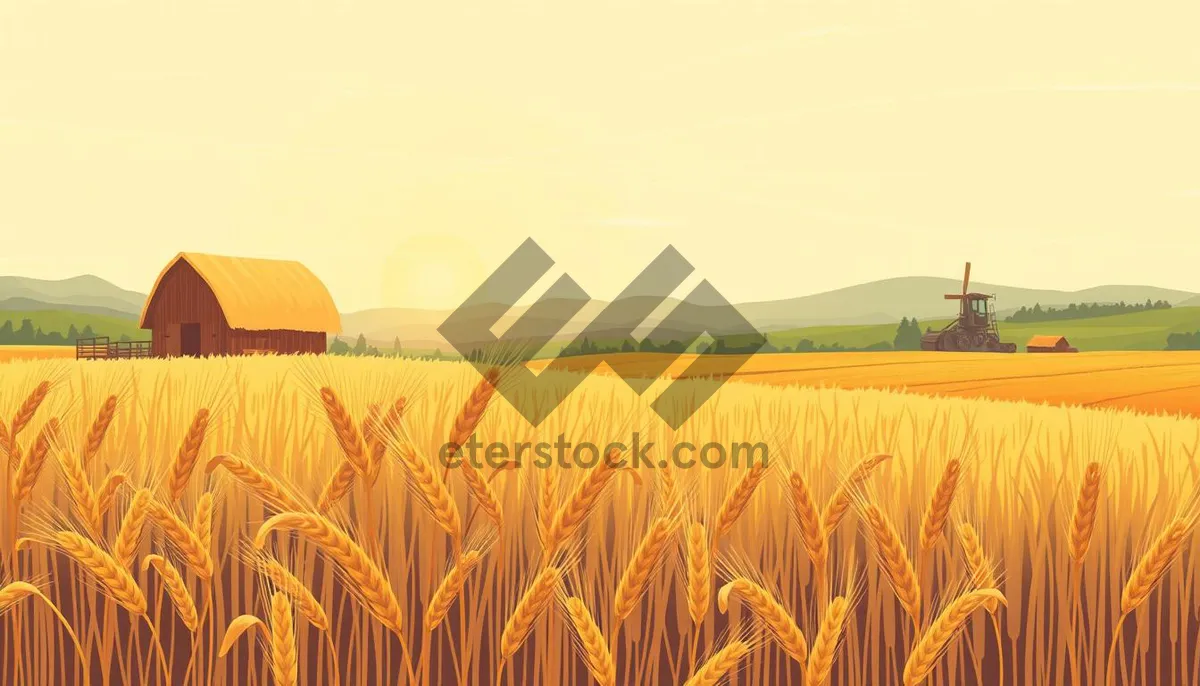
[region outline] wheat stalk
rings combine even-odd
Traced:
[[[36,598],[42,601],[52,612],[63,626],[72,642],[83,667],[83,682],[85,686],[90,684],[91,679],[87,656],[74,630],[56,604],[35,585],[23,581],[14,581],[0,588],[0,615],[11,608],[22,600],[29,598]]]
[[[589,671],[599,686],[617,686],[616,664],[602,633],[584,602],[579,597],[571,597],[564,602],[563,607],[578,637],[577,643]]]
[[[123,568],[129,568],[135,559],[141,540],[145,520],[150,510],[152,499],[152,493],[147,489],[139,489],[135,494],[123,518],[112,546],[112,558]]]
[[[718,608],[723,614],[728,612],[729,599],[734,592],[741,596],[752,611],[767,627],[785,652],[802,665],[806,663],[808,655],[808,647],[804,635],[793,619],[791,613],[769,592],[748,578],[740,577],[729,582],[718,591]]]
[[[838,647],[840,643],[850,604],[845,597],[840,596],[833,599],[826,609],[825,614],[813,643],[805,672],[805,686],[827,686]]]
[[[404,397],[400,397],[394,403],[382,420],[373,424],[372,433],[372,440],[368,441],[370,449],[371,466],[368,478],[368,487],[374,486],[382,467],[388,450],[389,442],[396,436],[408,400]]]
[[[892,457],[890,455],[878,454],[864,459],[855,467],[831,497],[822,513],[822,520],[826,529],[826,536],[830,535],[837,527],[852,503],[853,494],[878,466]]]
[[[462,590],[467,576],[480,560],[481,554],[477,551],[473,550],[464,554],[455,565],[450,568],[430,599],[424,618],[424,625],[427,632],[431,632],[439,625]]]
[[[168,486],[168,493],[171,501],[178,501],[188,484],[198,458],[199,452],[205,438],[209,422],[209,409],[201,408],[196,414],[173,462],[167,482]]]
[[[924,633],[914,648],[908,659],[903,672],[903,681],[906,686],[916,686],[924,682],[945,650],[949,642],[959,631],[973,612],[990,601],[1006,603],[1004,596],[996,589],[980,589],[966,592],[950,603]]]
[[[198,577],[204,580],[210,580],[214,573],[214,563],[210,551],[198,534],[171,509],[161,503],[152,500],[149,505],[149,515],[177,548],[189,566]]]
[[[1087,465],[1069,526],[1069,546],[1068,551],[1075,564],[1081,565],[1088,550],[1094,530],[1103,469],[1098,462],[1092,462]]]
[[[947,463],[926,510],[920,532],[920,545],[923,550],[931,550],[941,538],[957,488],[960,474],[961,464],[958,459],[951,459]]]
[[[660,564],[666,546],[675,527],[675,520],[671,517],[660,517],[652,525],[640,542],[618,583],[614,598],[614,613],[618,622],[627,618],[633,611],[646,590],[652,573]]]
[[[694,624],[699,625],[707,614],[711,602],[712,562],[705,530],[702,524],[695,522],[688,528],[686,540],[687,574],[687,599],[689,614]]]
[[[338,442],[347,460],[352,464],[359,475],[369,475],[371,467],[369,454],[362,438],[349,412],[342,403],[334,390],[328,387],[324,387],[319,390],[324,409],[333,428]]]
[[[81,456],[81,463],[86,467],[99,451],[109,428],[114,417],[117,404],[117,396],[109,396],[101,407],[87,434]]]
[[[371,613],[403,642],[403,621],[398,601],[385,574],[379,569],[362,548],[345,533],[326,519],[313,513],[299,512],[287,512],[276,515],[265,522],[256,534],[254,545],[260,550],[265,546],[267,536],[274,530],[295,530],[313,541],[342,568]]]
[[[170,562],[159,554],[148,555],[143,559],[142,568],[144,573],[152,564],[162,577],[164,584],[180,618],[189,631],[195,633],[199,625],[199,620],[197,608],[184,580],[177,569]]]
[[[717,541],[731,530],[747,506],[758,486],[766,475],[767,467],[766,463],[760,462],[751,467],[722,502],[715,520],[712,546],[715,550]]]
[[[921,594],[917,576],[902,540],[890,519],[875,505],[868,505],[864,512],[864,517],[872,534],[883,570],[901,604],[909,614],[916,626],[920,627]]]
[[[714,686],[720,682],[725,675],[735,668],[740,660],[750,652],[750,646],[746,641],[735,640],[730,642],[708,660],[686,681],[684,686]]]
[[[242,459],[229,454],[222,454],[211,459],[206,466],[206,472],[210,473],[218,467],[222,467],[259,498],[281,511],[302,511],[309,508],[301,503],[283,483]]]
[[[506,660],[512,657],[520,647],[556,592],[562,572],[558,567],[546,567],[533,581],[523,595],[505,625],[501,638],[500,647],[502,658]]]

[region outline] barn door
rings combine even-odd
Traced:
[[[199,323],[182,323],[180,332],[181,354],[183,356],[199,357],[201,354],[201,331]]]

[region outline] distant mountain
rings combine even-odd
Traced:
[[[944,294],[961,292],[961,280],[935,277],[898,277],[796,298],[738,304],[738,309],[751,323],[764,332],[789,330],[802,327],[886,324],[908,317],[945,319],[957,315],[957,304],[944,299]],[[1033,289],[972,282],[969,290],[997,295],[995,305],[1002,316],[1023,306],[1065,306],[1071,303],[1092,302],[1138,302],[1164,300],[1175,305],[1191,300],[1200,306],[1200,294],[1139,285],[1104,285],[1076,291]],[[405,346],[425,349],[440,348],[449,351],[448,343],[435,331],[449,315],[449,311],[406,308],[380,308],[343,315],[343,331],[351,337],[362,333],[372,342],[390,344],[397,336]],[[597,301],[589,303],[563,330],[561,339],[570,338],[595,318],[606,303]],[[644,335],[680,302],[672,299],[660,306],[638,331]],[[526,308],[518,307],[502,318],[493,331],[504,331],[524,313]]]
[[[10,276],[0,276],[0,308],[12,310],[61,310],[135,318],[139,315],[146,298],[144,294],[122,289],[99,277],[85,275],[61,280],[47,280]]]

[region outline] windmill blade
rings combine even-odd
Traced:
[[[967,294],[968,290],[969,279],[971,267],[971,262],[966,262],[964,277],[963,282],[962,293],[964,296]]]

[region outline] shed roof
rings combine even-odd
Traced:
[[[159,275],[142,311],[140,326],[146,329],[148,313],[162,280],[171,269],[182,261],[194,269],[212,290],[231,328],[255,330],[277,329],[316,332],[341,332],[340,315],[326,287],[309,269],[299,262],[291,261],[223,256],[199,253],[183,252],[170,261]]]
[[[1044,347],[1054,347],[1058,345],[1060,341],[1064,344],[1068,344],[1066,338],[1060,335],[1035,335],[1029,339],[1027,346]]]

